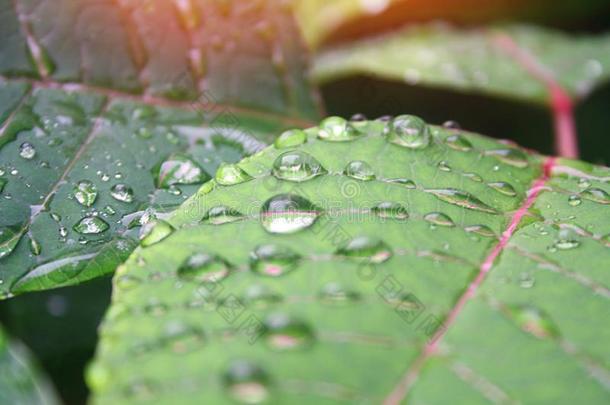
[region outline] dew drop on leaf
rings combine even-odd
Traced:
[[[607,205],[605,204],[610,204],[610,195],[605,191],[599,188],[593,188],[591,187],[581,192],[581,196],[586,199],[592,201],[602,204]]]
[[[218,169],[216,173],[215,178],[216,182],[221,185],[228,186],[243,183],[252,179],[253,178],[249,175],[236,164],[222,164]]]
[[[30,143],[28,142],[24,142],[20,145],[19,150],[19,155],[23,158],[29,160],[33,159],[34,158],[36,154],[36,150],[34,146]]]
[[[345,304],[358,301],[362,298],[359,293],[355,291],[348,289],[341,284],[337,283],[328,283],[322,287],[318,295],[319,300],[326,304]]]
[[[372,213],[381,218],[390,219],[394,219],[403,220],[408,218],[409,216],[407,209],[399,203],[391,202],[381,202],[371,209]]]
[[[473,226],[469,226],[465,227],[465,231],[471,233],[486,237],[495,237],[495,234],[488,226],[484,225],[471,225]]]
[[[512,148],[508,148],[504,149],[488,150],[483,153],[486,155],[494,157],[502,162],[515,167],[520,168],[524,168],[528,166],[528,160],[526,154],[520,150]]]
[[[299,182],[306,181],[327,173],[327,172],[317,160],[313,156],[301,151],[293,151],[289,152],[286,152],[277,157],[275,161],[274,161],[272,173],[277,179]]]
[[[318,137],[324,141],[339,142],[351,141],[359,137],[360,133],[346,120],[344,118],[333,116],[325,119],[321,122],[318,131]]]
[[[250,255],[250,267],[251,271],[264,276],[276,277],[284,275],[294,270],[297,266],[301,257],[289,248],[279,245],[273,244],[259,245]]]
[[[392,252],[389,246],[380,239],[366,236],[360,236],[351,240],[343,246],[339,248],[336,252],[337,255],[351,258],[366,259],[373,263],[381,263],[386,261],[391,258]]]
[[[374,171],[371,166],[367,163],[363,161],[353,161],[348,163],[344,170],[344,174],[349,177],[359,180],[364,181],[369,181],[375,179],[375,175]]]
[[[172,154],[160,164],[156,166],[153,171],[155,175],[157,188],[168,188],[172,185],[181,184],[199,184],[206,181],[210,178],[198,164],[186,155],[180,154]]]
[[[498,214],[498,211],[484,203],[474,196],[467,192],[451,188],[447,188],[445,189],[427,189],[425,191],[434,195],[441,200],[464,208],[494,214]]]
[[[35,239],[31,237],[30,238],[30,251],[33,255],[37,256],[40,255],[42,248],[39,242]]]
[[[97,188],[91,181],[87,180],[81,180],[75,185],[73,192],[74,198],[82,205],[88,207],[92,206],[97,198],[98,195]]]
[[[6,257],[12,252],[19,241],[21,237],[21,233],[19,227],[0,227],[0,258]]]
[[[180,279],[188,281],[201,282],[216,282],[226,278],[229,274],[231,267],[227,261],[216,255],[205,253],[195,253],[187,258],[180,266],[177,271],[177,274]]]
[[[449,172],[451,172],[451,168],[446,161],[440,161],[437,165],[438,169],[442,171]]]
[[[500,193],[507,196],[512,197],[516,196],[518,194],[517,193],[513,186],[509,183],[500,181],[501,182],[491,182],[487,184],[490,187]]]
[[[321,214],[321,210],[308,200],[303,197],[292,194],[280,194],[269,199],[262,205],[260,217],[262,226],[270,233],[285,234],[293,233],[311,226]]]
[[[279,351],[284,351],[307,348],[315,341],[312,329],[306,323],[285,314],[272,314],[265,319],[264,324],[264,331],[263,336],[266,343],[271,349]]]
[[[437,212],[432,212],[425,215],[424,219],[431,224],[436,226],[453,227],[456,225],[451,218],[447,215],[443,213]]]
[[[157,243],[166,238],[173,233],[174,229],[172,225],[165,221],[161,220],[154,220],[156,221],[151,221],[143,225],[141,230],[140,237],[141,244],[145,247],[153,245]]]
[[[560,336],[557,328],[547,314],[536,308],[529,306],[518,306],[510,309],[510,312],[513,318],[522,330],[540,339],[552,338]]]
[[[417,188],[415,182],[409,179],[398,178],[395,178],[386,180],[387,182],[392,183],[399,184],[403,186],[408,189],[413,189]]]
[[[204,342],[204,334],[200,329],[182,322],[172,322],[166,326],[165,331],[163,335],[162,340],[165,345],[169,346],[171,351],[177,354],[183,354],[194,350],[200,347]]]
[[[223,384],[229,396],[240,403],[251,404],[256,404],[264,402],[269,398],[271,381],[269,376],[266,371],[256,364],[247,360],[237,360],[230,364],[223,376]]]
[[[120,183],[112,186],[110,193],[113,198],[118,201],[123,202],[129,203],[133,201],[134,194],[133,190],[130,186]]]
[[[568,198],[568,204],[571,206],[575,207],[581,204],[582,202],[582,198],[578,195],[570,195]]]
[[[208,211],[202,218],[202,223],[217,225],[238,221],[244,219],[245,217],[243,214],[236,210],[227,206],[220,205],[210,208]]]
[[[410,115],[401,115],[396,117],[388,123],[384,132],[389,142],[412,149],[419,149],[426,148],[430,142],[430,132],[428,126],[421,118]]]
[[[277,149],[284,149],[294,147],[303,144],[307,141],[307,134],[303,130],[299,129],[292,129],[284,132],[275,140],[274,145]]]
[[[73,227],[75,231],[81,234],[99,234],[105,231],[109,228],[109,224],[102,219],[97,216],[87,216],[78,221]]]
[[[451,148],[455,150],[462,151],[468,151],[472,149],[472,145],[469,140],[467,140],[464,136],[457,134],[449,136],[445,139],[446,145]]]
[[[245,292],[244,300],[250,307],[259,309],[266,308],[274,304],[278,303],[282,301],[282,297],[277,293],[273,291],[269,288],[263,285],[257,284],[249,286]]]

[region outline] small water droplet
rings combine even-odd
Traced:
[[[575,207],[581,204],[582,202],[582,200],[580,196],[578,195],[570,195],[568,199],[568,204],[571,206]]]
[[[283,351],[307,348],[314,342],[314,335],[312,329],[304,322],[284,314],[272,314],[265,319],[264,324],[264,330],[263,337],[267,345],[272,349],[278,351]]]
[[[392,252],[389,246],[380,239],[366,236],[360,236],[351,240],[342,247],[336,250],[336,255],[343,256],[350,258],[366,259],[373,263],[381,263],[386,261],[391,258]]]
[[[31,143],[27,142],[23,142],[20,146],[19,150],[19,154],[21,157],[25,159],[30,160],[34,158],[36,154],[36,150],[34,146]]]
[[[580,242],[576,240],[572,239],[563,238],[556,241],[553,246],[557,249],[562,250],[568,250],[576,248],[580,246]]]
[[[8,256],[14,249],[19,241],[21,237],[21,233],[19,227],[0,227],[0,258]]]
[[[289,151],[291,152],[286,152],[277,157],[273,165],[273,175],[279,179],[297,182],[306,181],[316,177],[328,173],[315,158],[305,152],[299,151]]]
[[[227,206],[222,205],[216,206],[209,209],[202,219],[202,223],[207,223],[215,225],[219,225],[233,222],[244,219],[245,217],[243,214],[236,210]]]
[[[203,332],[198,328],[182,322],[172,322],[166,326],[162,339],[164,344],[170,347],[171,351],[177,354],[182,354],[190,352],[200,347],[205,339]]]
[[[250,361],[244,360],[241,360],[232,362],[223,376],[223,381],[225,388],[230,396],[235,400],[242,403],[252,404],[256,404],[264,402],[269,398],[271,381],[266,371],[256,364]]]
[[[470,226],[464,227],[467,232],[476,234],[481,236],[488,237],[495,237],[495,234],[488,226],[484,225],[474,225]]]
[[[261,209],[261,224],[268,232],[273,233],[284,234],[293,233],[312,225],[321,214],[323,212],[308,200],[300,196],[292,194],[281,194],[271,198],[264,203]]]
[[[349,177],[359,180],[364,181],[369,181],[375,179],[375,175],[374,171],[371,166],[367,163],[363,161],[353,161],[348,164],[344,170],[344,174]]]
[[[446,145],[451,148],[455,150],[462,151],[466,152],[472,150],[472,145],[469,140],[465,137],[456,133],[455,135],[448,136],[445,140]]]
[[[437,165],[438,169],[442,171],[449,172],[451,172],[451,168],[446,161],[440,161]]]
[[[181,184],[200,184],[210,179],[210,177],[197,163],[187,156],[182,154],[172,154],[160,164],[152,170],[156,177],[156,185],[160,188],[168,188],[172,185]]]
[[[267,244],[256,247],[254,251],[250,255],[250,269],[257,274],[274,277],[285,275],[296,268],[300,260],[300,256],[289,248],[280,245],[272,244]]]
[[[72,227],[77,232],[81,234],[99,234],[106,231],[109,227],[109,224],[102,219],[97,216],[87,216],[83,218]]]
[[[3,191],[5,187],[8,182],[6,179],[2,178],[0,178],[0,193],[2,193],[2,191]]]
[[[528,160],[526,154],[520,150],[511,148],[505,149],[488,150],[484,152],[485,155],[492,156],[501,161],[512,166],[519,168],[524,168],[528,166]]]
[[[447,215],[443,213],[437,212],[432,212],[425,215],[424,218],[425,220],[433,225],[437,226],[452,227],[456,225],[451,218]]]
[[[335,117],[329,117],[323,120],[320,124],[318,132],[318,137],[326,141],[339,142],[351,141],[359,137],[360,134],[348,121],[343,118],[334,116]]]
[[[299,129],[292,129],[284,132],[275,140],[274,145],[277,149],[284,149],[298,146],[307,142],[307,134],[303,130]]]
[[[580,178],[578,182],[578,187],[585,189],[591,186],[591,183],[588,179],[584,178]]]
[[[195,253],[187,258],[180,266],[177,271],[177,274],[180,279],[188,281],[203,282],[216,282],[226,278],[229,274],[231,267],[227,261],[216,255],[212,255],[207,253]]]
[[[535,284],[535,279],[531,274],[527,272],[524,272],[520,274],[519,279],[519,286],[522,288],[527,289],[532,288]]]
[[[479,183],[483,181],[482,177],[475,173],[463,173],[463,176],[471,180]]]
[[[361,299],[361,295],[357,292],[346,288],[342,285],[338,283],[329,283],[324,286],[321,290],[318,295],[319,299],[324,303],[329,304],[345,304],[357,301]]]
[[[111,189],[110,193],[113,198],[118,201],[129,203],[133,201],[134,194],[133,189],[129,186],[125,184],[121,183],[114,185]]]
[[[415,182],[409,179],[398,178],[394,178],[385,180],[389,183],[396,183],[401,185],[408,189],[413,189],[417,188]]]
[[[412,149],[421,149],[427,147],[430,142],[430,133],[427,125],[421,118],[410,115],[401,115],[396,117],[388,123],[384,132],[389,142]]]
[[[498,211],[484,203],[474,196],[467,192],[451,188],[445,189],[428,189],[424,191],[432,194],[441,200],[464,208],[494,214],[498,214]]]
[[[361,132],[365,130],[368,126],[368,122],[367,118],[364,114],[358,113],[356,114],[355,114],[350,118],[349,123],[352,127]]]
[[[526,332],[540,339],[551,338],[559,337],[559,331],[547,314],[536,308],[529,306],[516,306],[509,309],[511,315],[521,329]]]
[[[88,207],[92,206],[96,199],[98,194],[97,188],[91,181],[87,180],[80,180],[76,185],[73,191],[74,198],[82,205]]]
[[[242,183],[253,179],[250,175],[249,175],[236,164],[221,164],[216,173],[215,178],[217,183],[221,185],[228,186]]]
[[[506,182],[498,181],[500,182],[493,182],[487,183],[488,186],[500,193],[507,196],[512,197],[516,196],[517,192],[516,191],[512,185]]]
[[[35,239],[31,237],[30,238],[30,250],[32,254],[36,256],[40,255],[42,248],[39,242]]]
[[[264,285],[255,284],[250,286],[249,286],[245,293],[244,301],[251,307],[261,309],[266,308],[274,304],[276,304],[282,301],[282,297],[281,296]]]
[[[394,219],[403,220],[408,218],[409,216],[407,209],[399,203],[391,202],[381,202],[371,209],[371,212],[379,217],[389,219]]]
[[[155,244],[166,238],[173,233],[174,229],[172,225],[165,221],[161,220],[154,220],[147,223],[143,225],[141,230],[140,237],[141,245],[144,247],[150,246]]]
[[[599,188],[593,188],[591,187],[581,192],[581,196],[586,199],[592,201],[606,205],[606,204],[610,204],[610,195],[605,191]]]
[[[461,129],[461,125],[456,121],[450,120],[446,121],[442,125],[444,128],[457,130]]]

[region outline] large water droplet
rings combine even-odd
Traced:
[[[510,309],[510,312],[513,318],[521,329],[530,334],[540,339],[559,337],[559,331],[547,314],[536,308],[529,306],[518,306]]]
[[[86,216],[73,226],[73,229],[77,232],[81,234],[99,234],[105,231],[109,228],[109,224],[102,219],[97,216]]]
[[[242,183],[253,179],[250,175],[249,175],[236,164],[221,164],[216,173],[215,178],[217,183],[221,185],[228,186]]]
[[[321,215],[322,211],[308,200],[300,196],[292,194],[281,194],[271,198],[264,203],[261,210],[261,225],[269,232],[283,234],[293,233],[310,226],[314,223],[317,218]]]
[[[133,190],[130,186],[121,183],[114,185],[111,189],[110,193],[113,198],[119,201],[129,203],[133,201],[134,194]]]
[[[219,225],[227,223],[233,222],[244,219],[245,217],[243,214],[236,210],[227,206],[221,205],[220,206],[216,206],[209,209],[202,219],[202,223],[207,223],[215,225]]]
[[[91,181],[87,180],[80,180],[76,185],[73,191],[74,198],[82,205],[88,207],[92,206],[96,199],[98,194],[97,188]]]
[[[280,179],[298,182],[309,180],[320,175],[328,173],[315,158],[305,152],[299,151],[291,151],[278,156],[275,161],[273,167],[273,172],[274,176]]]
[[[394,219],[403,220],[408,218],[409,216],[407,209],[399,203],[391,202],[381,202],[371,209],[371,212],[379,217],[387,219]]]
[[[464,208],[494,214],[498,214],[498,211],[484,203],[474,196],[467,192],[451,188],[445,189],[427,189],[425,191],[434,195],[441,200]]]
[[[445,140],[446,145],[455,150],[462,151],[468,151],[472,149],[472,145],[469,140],[465,137],[456,133],[455,135],[448,136]]]
[[[23,158],[29,160],[34,158],[36,154],[36,150],[34,146],[31,143],[27,142],[23,142],[20,146],[19,151],[19,155]]]
[[[601,189],[597,188],[591,188],[591,187],[581,192],[581,196],[586,199],[592,201],[603,204],[610,204],[610,195],[605,191]]]
[[[142,246],[146,247],[157,243],[166,238],[173,233],[174,229],[172,225],[165,221],[161,220],[155,220],[146,223],[142,227],[140,235],[140,239]]]
[[[279,149],[284,149],[293,147],[301,145],[307,141],[307,134],[303,130],[299,129],[292,129],[284,132],[274,141],[274,146]]]
[[[375,175],[374,171],[371,166],[367,163],[363,161],[353,161],[348,164],[344,170],[344,174],[349,177],[359,180],[364,181],[369,181],[375,179]]]
[[[452,227],[456,225],[451,218],[447,215],[443,213],[437,212],[432,212],[425,215],[424,218],[425,220],[433,225],[437,226]]]
[[[268,346],[273,349],[279,351],[283,351],[307,348],[314,342],[314,335],[312,329],[304,322],[284,314],[272,314],[264,320],[264,332],[263,336]]]
[[[187,156],[182,154],[174,154],[169,156],[166,160],[156,167],[156,186],[162,188],[168,188],[172,185],[181,184],[199,184],[209,180],[209,176],[197,163]]]
[[[485,155],[492,156],[501,161],[512,166],[520,168],[524,168],[528,166],[528,160],[526,154],[520,150],[511,148],[506,149],[488,150],[484,152]]]
[[[212,255],[207,253],[195,253],[186,259],[177,270],[177,276],[183,280],[201,282],[216,282],[226,278],[229,274],[231,267],[227,261],[216,255]]]
[[[517,195],[517,193],[512,185],[506,182],[505,182],[499,181],[501,182],[491,182],[487,184],[490,187],[502,194],[508,196],[513,197]]]
[[[267,373],[258,365],[250,361],[241,360],[231,363],[223,377],[223,382],[226,390],[232,398],[242,403],[253,404],[261,403],[268,399],[270,395],[270,388],[271,380]]]
[[[351,240],[345,245],[336,251],[337,255],[353,258],[359,258],[366,259],[373,263],[381,263],[389,259],[392,255],[390,247],[380,239],[366,236],[360,236]]]
[[[7,256],[12,252],[19,241],[21,237],[21,233],[19,227],[0,227],[0,258]]]
[[[339,117],[328,117],[321,122],[319,127],[318,134],[319,138],[327,141],[338,142],[350,141],[359,137],[360,133],[355,128],[351,126],[349,122],[343,118]]]
[[[272,244],[258,246],[251,254],[250,257],[250,267],[252,271],[258,274],[274,277],[281,276],[293,270],[297,267],[300,257],[300,256],[288,248],[280,245]]]
[[[430,133],[427,125],[423,120],[418,117],[410,115],[402,115],[396,117],[386,125],[385,133],[389,142],[412,149],[419,149],[427,147],[430,142]]]
[[[361,295],[357,292],[349,289],[338,283],[329,283],[322,288],[318,295],[319,299],[323,302],[329,304],[345,304],[357,301],[361,299]]]

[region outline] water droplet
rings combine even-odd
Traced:
[[[261,275],[276,277],[284,275],[296,268],[300,259],[299,255],[288,248],[280,245],[272,244],[257,246],[250,256],[250,270]]]
[[[519,286],[522,288],[527,289],[532,288],[535,284],[535,278],[528,272],[524,272],[520,274],[519,279]]]
[[[321,122],[319,127],[318,134],[319,138],[327,141],[336,142],[352,141],[360,136],[360,134],[346,119],[339,117],[328,117]]]
[[[104,213],[107,215],[112,215],[116,214],[116,211],[112,206],[108,205],[104,207]]]
[[[223,376],[223,381],[225,388],[230,396],[238,402],[250,404],[256,404],[264,402],[269,398],[270,394],[269,390],[271,381],[266,371],[251,361],[240,360],[232,362]]]
[[[512,185],[506,182],[500,182],[502,181],[498,182],[493,182],[487,183],[487,185],[495,190],[500,193],[507,196],[512,197],[516,196],[518,194]]]
[[[573,249],[579,246],[580,246],[580,242],[576,240],[572,239],[565,239],[563,238],[556,241],[553,246],[557,249],[562,250],[568,250]]]
[[[157,111],[156,110],[153,106],[149,105],[142,105],[135,108],[132,113],[132,118],[139,121],[144,120],[149,120],[153,118],[157,115]]]
[[[461,126],[457,121],[449,120],[445,122],[442,125],[444,128],[457,130],[461,129]]]
[[[569,205],[574,207],[580,205],[582,202],[582,200],[580,196],[578,195],[570,195],[568,199],[568,203]]]
[[[529,306],[517,306],[509,309],[511,315],[521,329],[526,332],[540,339],[553,338],[560,336],[558,330],[547,314],[536,308]]]
[[[267,287],[263,285],[256,284],[248,287],[245,293],[244,301],[251,307],[260,309],[269,307],[271,305],[278,303],[282,301],[282,297]]]
[[[432,212],[425,215],[424,218],[425,220],[433,225],[439,226],[450,227],[456,226],[451,218],[447,215],[443,213],[437,212]]]
[[[427,125],[423,120],[418,117],[410,115],[402,115],[396,117],[386,125],[385,133],[389,142],[412,149],[419,149],[427,147],[430,142],[430,133]]]
[[[114,185],[111,189],[110,193],[113,198],[119,201],[129,203],[133,201],[134,194],[133,190],[130,186],[121,183]]]
[[[19,151],[19,155],[23,158],[29,160],[34,158],[36,154],[36,150],[34,146],[31,143],[27,142],[23,142],[20,146]]]
[[[471,225],[473,226],[469,226],[465,227],[465,231],[486,237],[493,237],[497,236],[495,234],[488,226],[484,225]]]
[[[375,179],[375,174],[371,166],[367,163],[363,161],[353,161],[348,164],[344,170],[344,174],[349,177],[359,180],[364,181],[369,181]]]
[[[279,179],[297,182],[306,181],[316,177],[328,173],[315,158],[305,152],[299,151],[289,151],[291,152],[286,152],[277,157],[273,165],[273,175]]]
[[[234,222],[246,218],[243,214],[236,210],[232,208],[222,205],[213,207],[206,213],[202,219],[202,223],[207,223],[217,225]]]
[[[506,149],[488,150],[484,152],[485,155],[492,156],[501,161],[512,166],[520,168],[524,168],[528,166],[528,161],[527,156],[523,151],[516,149],[508,148]]]
[[[591,186],[591,184],[589,180],[585,178],[580,178],[578,182],[578,187],[581,188],[585,189]]]
[[[253,179],[250,175],[249,175],[236,164],[221,164],[216,173],[215,178],[217,183],[221,185],[228,186],[242,183]]]
[[[469,151],[472,149],[472,145],[469,140],[465,137],[458,134],[448,136],[445,140],[446,145],[451,148],[455,150],[462,151]]]
[[[352,127],[359,131],[364,131],[368,126],[368,122],[367,118],[364,114],[358,113],[359,114],[355,114],[350,118],[349,123]]]
[[[407,209],[399,203],[391,202],[381,202],[371,209],[371,212],[379,217],[389,219],[394,219],[403,220],[408,218],[409,216]]]
[[[307,142],[307,134],[303,130],[299,129],[292,129],[284,132],[275,140],[274,145],[277,149],[284,149],[298,146]]]
[[[162,338],[164,344],[168,345],[173,352],[177,354],[183,354],[194,350],[200,347],[204,341],[204,334],[199,328],[180,322],[172,322],[166,326],[164,334]]]
[[[471,180],[479,183],[483,181],[482,177],[475,173],[463,173],[463,176]]]
[[[226,278],[229,274],[231,267],[227,261],[216,255],[212,255],[207,253],[195,253],[186,259],[180,266],[177,271],[178,277],[183,280],[199,282],[216,282]]]
[[[425,191],[434,195],[441,200],[464,208],[494,214],[498,214],[498,211],[484,203],[469,193],[459,190],[451,188],[445,189],[427,189]]]
[[[353,258],[362,258],[374,263],[381,263],[386,261],[391,258],[392,252],[390,248],[386,243],[379,239],[366,236],[360,236],[351,240],[336,251],[337,255]]]
[[[401,185],[408,189],[415,189],[416,185],[414,181],[407,179],[399,178],[396,178],[392,179],[387,179],[386,181],[390,183],[396,183]]]
[[[36,256],[40,255],[42,248],[39,242],[35,239],[30,236],[30,250],[32,254]]]
[[[437,166],[439,170],[447,172],[450,172],[451,170],[451,168],[446,161],[440,161]]]
[[[167,188],[172,185],[181,184],[199,184],[211,179],[198,164],[187,156],[182,154],[172,154],[164,161],[153,169],[156,174],[156,186],[162,188]]]
[[[174,229],[172,225],[165,221],[161,220],[154,220],[156,221],[151,221],[143,225],[141,230],[140,237],[141,244],[145,247],[150,246],[157,243],[166,238],[173,233]]]
[[[81,234],[99,234],[105,231],[109,228],[109,224],[102,219],[96,216],[86,216],[73,226],[73,229],[77,232]]]
[[[4,189],[4,188],[8,182],[6,179],[0,178],[0,192],[1,194]]]
[[[338,283],[329,283],[322,288],[318,295],[319,299],[323,302],[329,304],[345,304],[357,301],[361,299],[361,295],[357,292],[346,288]]]
[[[74,198],[82,205],[88,207],[92,206],[96,199],[98,194],[97,188],[91,181],[85,180],[80,180],[76,185],[73,191]]]
[[[19,227],[0,227],[0,258],[8,256],[14,249],[19,241],[21,237],[21,233]]]
[[[267,200],[263,205],[261,209],[261,224],[268,232],[273,233],[284,234],[293,233],[312,225],[321,214],[321,210],[308,200],[300,196],[292,194],[281,194]]]
[[[264,324],[264,330],[263,337],[268,346],[273,350],[282,351],[301,349],[308,347],[314,342],[314,335],[312,329],[304,322],[284,314],[272,314],[265,319]]]
[[[610,195],[605,191],[601,189],[597,188],[591,188],[591,187],[581,192],[581,196],[586,199],[592,201],[603,204],[610,204]]]

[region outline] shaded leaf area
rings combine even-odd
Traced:
[[[72,1],[24,0],[1,0],[0,5],[0,20],[3,34],[0,46],[0,73],[12,77],[37,77],[47,80],[114,88],[133,93],[181,99],[197,99],[203,92],[212,92],[219,103],[237,105],[299,117],[317,117],[317,106],[303,72],[305,67],[299,36],[290,13],[275,0],[247,2],[221,2],[206,0],[146,2],[132,1],[102,2],[91,0]],[[244,26],[252,27],[252,32],[243,30]]]
[[[28,350],[22,344],[11,339],[6,335],[4,331],[0,330],[0,402],[8,404],[37,404],[48,405],[59,404],[55,394],[45,377],[38,371]]]
[[[469,0],[454,3],[441,0],[338,0],[330,2],[322,0],[305,0],[296,2],[297,16],[308,42],[312,47],[380,32],[389,28],[407,23],[437,20],[451,21],[461,24],[478,24],[508,20],[533,21],[550,24],[575,25],[596,22],[603,25],[604,18],[610,11],[607,4],[602,0],[591,0],[583,1],[571,0],[559,2],[544,0],[527,1],[523,0],[511,1],[493,0],[489,1]]]
[[[317,82],[324,83],[356,75],[365,75],[397,81],[410,85],[419,85],[482,93],[538,103],[547,103],[550,97],[549,88],[556,85],[575,98],[582,98],[589,94],[595,87],[608,80],[610,69],[610,40],[608,35],[590,35],[572,36],[551,30],[529,26],[501,26],[482,29],[462,29],[440,24],[426,24],[413,26],[390,33],[327,49],[321,52],[316,59],[312,74]]]
[[[140,226],[153,217],[176,207],[210,177],[222,162],[234,162],[258,150],[271,141],[269,134],[287,125],[275,117],[218,108],[211,99],[197,103],[142,104],[138,99],[119,98],[86,91],[72,91],[68,88],[46,88],[41,85],[31,86],[10,81],[0,83],[0,93],[8,100],[4,105],[17,105],[3,124],[0,139],[0,262],[3,270],[0,276],[0,296],[77,283],[112,271],[130,252],[136,244]]]
[[[231,186],[218,175],[150,234],[115,275],[113,301],[102,326],[97,356],[87,375],[96,403],[132,403],[151,398],[157,403],[208,401],[216,403],[246,402],[297,403],[379,403],[393,392],[431,341],[505,233],[515,231],[474,301],[468,302],[434,356],[424,362],[420,377],[405,396],[415,403],[444,403],[446,391],[464,403],[480,403],[507,398],[511,401],[573,403],[577,398],[600,404],[607,396],[608,349],[604,346],[608,308],[608,275],[603,263],[608,261],[608,169],[563,160],[554,166],[553,176],[516,228],[508,225],[543,177],[540,157],[477,135],[424,124],[415,118],[402,116],[389,123],[327,119],[319,127],[279,137],[273,146],[238,164],[247,175]],[[439,384],[453,389],[438,390]]]

